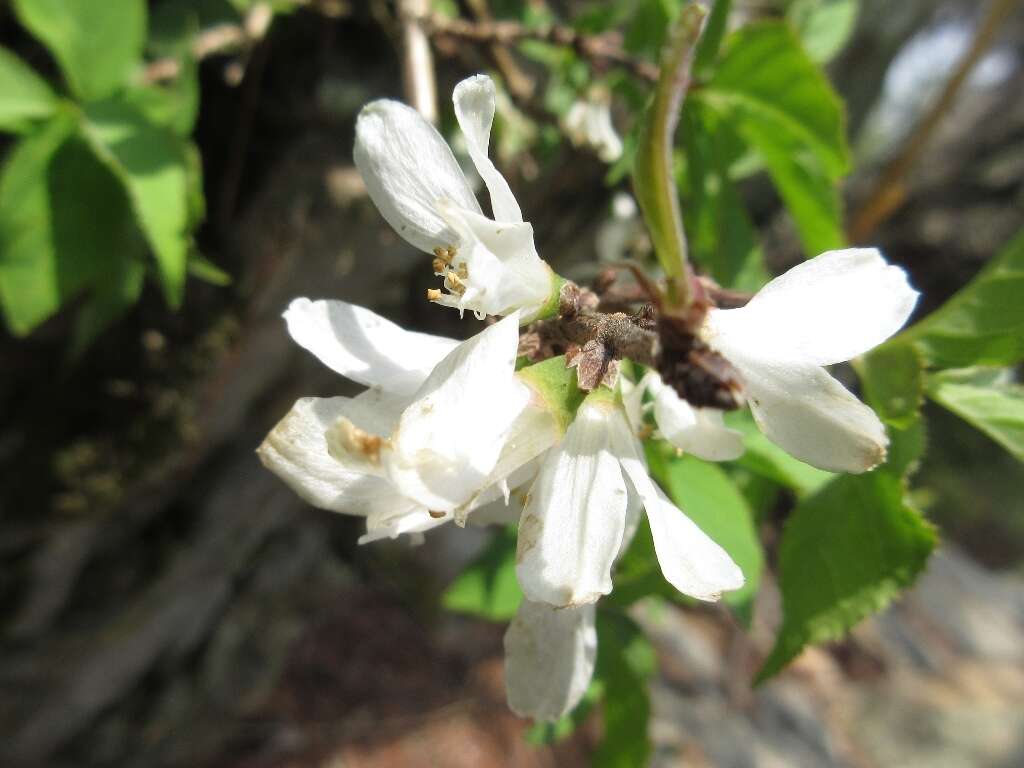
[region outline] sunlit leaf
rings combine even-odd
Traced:
[[[143,230],[156,258],[158,275],[167,301],[173,307],[179,306],[183,294],[189,246],[189,188],[186,146],[182,139],[168,129],[150,122],[136,107],[121,101],[107,101],[86,106],[84,132],[100,158],[111,168],[124,185]]]
[[[1007,371],[998,369],[976,369],[950,370],[928,376],[926,386],[929,397],[996,441],[1020,461],[1024,461],[1024,386],[1014,382]]]
[[[827,63],[844,47],[855,29],[859,6],[859,0],[793,0],[787,11],[787,17],[795,27],[809,57],[818,63]]]
[[[762,22],[745,26],[727,38],[723,54],[708,84],[692,96],[722,116],[762,157],[796,225],[809,256],[843,245],[841,209],[834,182],[850,168],[842,103],[823,74],[803,50],[793,31],[784,23]]]
[[[783,600],[783,621],[774,647],[757,676],[759,682],[771,677],[797,656],[806,645],[838,639],[863,618],[884,608],[902,589],[910,585],[920,573],[936,543],[935,530],[905,501],[903,479],[889,472],[875,471],[866,475],[841,475],[797,506],[785,528],[779,554],[779,583]]]
[[[6,49],[0,46],[0,130],[21,133],[31,128],[35,122],[53,114],[57,107],[57,97],[47,83],[18,57]]]
[[[966,286],[941,307],[898,337],[914,343],[924,355],[927,362],[938,367],[968,367],[974,365],[1000,366],[1012,364],[1024,359],[1024,270],[1024,231],[1022,231]]]
[[[138,255],[138,235],[128,201],[116,178],[93,155],[86,144],[74,135],[77,125],[73,116],[60,116],[21,141],[11,152],[0,176],[0,302],[10,329],[21,336],[57,311],[66,300],[91,286],[104,283],[123,257]]]
[[[109,96],[126,84],[140,62],[146,35],[146,5],[144,0],[13,0],[14,10],[22,24],[47,46],[57,61],[72,92],[83,100],[97,100]]]

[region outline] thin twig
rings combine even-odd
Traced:
[[[609,34],[590,36],[581,34],[571,27],[563,25],[553,25],[530,27],[517,22],[504,20],[484,21],[469,21],[458,18],[453,19],[434,14],[425,17],[423,21],[430,35],[449,36],[463,40],[480,43],[512,44],[526,40],[534,40],[572,48],[582,57],[592,61],[611,64],[623,67],[639,78],[655,82],[658,77],[658,68],[650,63],[633,57],[622,49],[617,35]]]
[[[200,61],[214,55],[229,53],[250,49],[263,38],[269,28],[274,13],[267,3],[259,3],[252,7],[241,24],[219,24],[203,30],[196,35],[191,46],[191,53],[195,60]],[[146,66],[142,74],[143,83],[151,84],[176,79],[181,73],[181,61],[176,58],[164,58],[155,60]]]
[[[437,91],[433,56],[428,37],[423,28],[421,20],[429,10],[429,0],[400,0],[398,7],[402,41],[403,57],[403,80],[407,101],[427,120],[433,124],[438,123]]]
[[[852,243],[862,242],[901,206],[907,195],[906,177],[921,155],[927,143],[943,119],[947,115],[971,72],[996,39],[1003,23],[1020,0],[993,0],[975,34],[970,47],[960,60],[938,99],[904,143],[902,150],[888,165],[863,206],[853,217],[848,230],[848,238]]]

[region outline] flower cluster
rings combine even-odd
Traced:
[[[294,300],[284,315],[291,337],[334,371],[368,388],[357,397],[301,398],[258,449],[265,464],[313,506],[366,518],[364,541],[421,533],[445,523],[519,521],[516,573],[525,598],[505,637],[507,690],[511,708],[520,714],[546,720],[559,718],[577,704],[591,681],[596,657],[595,602],[612,590],[612,570],[645,512],[664,578],[683,594],[709,601],[744,584],[744,576],[731,557],[666,496],[649,475],[640,438],[655,432],[680,450],[711,461],[736,459],[744,450],[741,434],[725,426],[722,411],[691,404],[653,370],[582,393],[561,356],[516,370],[520,326],[553,311],[563,282],[537,254],[532,232],[506,182],[486,155],[496,94],[490,79],[477,75],[455,87],[455,111],[473,163],[488,189],[494,218],[485,217],[446,142],[416,111],[393,101],[373,102],[358,117],[355,158],[374,203],[398,234],[433,257],[444,288],[428,294],[436,303],[501,318],[464,342],[404,330],[366,309],[337,301]],[[898,331],[918,298],[903,273],[871,248],[826,252],[770,282],[742,309],[710,309],[695,334],[736,368],[753,417],[765,436],[804,462],[833,471],[864,472],[884,460],[888,440],[877,416],[829,374],[825,367],[863,353]]]

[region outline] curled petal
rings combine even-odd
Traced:
[[[476,75],[463,80],[455,87],[453,96],[456,118],[465,137],[471,159],[488,189],[495,221],[507,223],[523,223],[521,210],[507,182],[488,157],[488,147],[496,101],[496,93],[493,81],[485,75]]]
[[[610,571],[623,539],[627,502],[625,483],[616,458],[608,449],[609,419],[616,408],[611,402],[583,402],[561,444],[550,451],[531,490],[519,527],[517,559],[517,576],[527,599],[557,606],[580,605],[593,602],[612,588]]]
[[[263,465],[276,474],[305,501],[314,506],[332,511],[365,516],[408,506],[408,502],[399,495],[385,479],[344,466],[329,455],[325,435],[327,428],[341,418],[358,418],[349,398],[305,398],[298,400],[290,411],[271,431],[257,451]]]
[[[731,360],[744,377],[747,399],[756,423],[766,436],[796,458],[823,470],[858,473],[869,470],[885,460],[888,441],[884,427],[874,412],[846,389],[824,369],[812,364],[789,364],[732,356]]]
[[[381,457],[386,473],[403,494],[434,511],[452,511],[468,502],[485,486],[498,460],[512,426],[530,399],[530,389],[513,375],[518,343],[518,314],[513,314],[459,345],[435,367],[406,410]]]
[[[556,721],[575,707],[584,695],[593,676],[597,652],[597,640],[594,605],[556,609],[547,605],[524,600],[504,637],[506,686],[509,707],[518,715],[544,721]]]
[[[396,101],[378,100],[364,107],[357,120],[354,158],[371,198],[381,214],[398,234],[414,246],[429,253],[435,248],[458,244],[456,235],[438,214],[435,207],[437,199],[448,199],[469,210],[480,211],[479,205],[448,145],[435,128],[415,110]]]
[[[293,300],[284,314],[289,333],[296,342],[316,356],[320,361],[336,372],[361,384],[378,387],[396,394],[412,394],[426,379],[432,369],[458,344],[455,340],[406,330],[367,309],[341,301],[298,298]]]
[[[848,249],[827,252],[794,267],[762,288],[744,308],[709,312],[705,338],[728,357],[728,349],[741,345],[747,349],[757,350],[760,357],[781,360],[795,360],[827,365],[848,360],[877,346],[899,330],[911,314],[919,295],[909,284],[904,269],[888,264],[877,249]]]
[[[651,479],[634,439],[620,430],[616,433],[615,444],[624,471],[643,502],[651,529],[657,557],[665,579],[681,592],[697,599],[711,601],[719,599],[721,592],[740,588],[745,581],[742,572],[729,555],[666,497]]]

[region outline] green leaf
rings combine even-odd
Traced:
[[[745,452],[739,459],[730,463],[789,488],[799,495],[808,494],[820,488],[834,477],[832,473],[818,469],[796,459],[767,439],[756,426],[748,411],[731,412],[726,415],[726,425],[744,433]]]
[[[670,298],[675,299],[674,293],[682,289],[689,277],[686,273],[687,259],[686,244],[678,196],[673,174],[673,138],[681,107],[689,82],[689,70],[695,46],[701,31],[706,11],[701,5],[692,4],[685,7],[670,32],[670,38],[662,54],[659,78],[652,100],[641,121],[638,146],[634,164],[633,186],[653,243],[657,257],[668,279]]]
[[[928,376],[926,388],[929,397],[993,439],[1020,461],[1024,461],[1024,386],[1013,382],[1010,374],[1005,369],[975,369],[950,370]]]
[[[865,399],[883,421],[891,425],[905,428],[917,420],[923,399],[924,378],[923,361],[919,352],[912,345],[898,341],[890,341],[854,361],[854,366],[864,388]]]
[[[815,494],[800,502],[786,526],[779,552],[779,581],[783,602],[783,621],[774,647],[757,676],[757,683],[775,675],[808,644],[835,640],[867,616],[884,608],[899,591],[912,583],[924,567],[936,543],[935,530],[905,501],[903,480],[889,472],[876,471],[863,476],[839,476]]]
[[[724,53],[709,83],[692,97],[714,111],[760,154],[795,222],[806,250],[811,255],[843,245],[841,206],[834,182],[850,168],[842,103],[818,67],[807,57],[793,31],[785,23],[761,22],[744,27],[728,37]]]
[[[23,133],[31,129],[34,122],[51,116],[55,112],[58,102],[55,94],[46,82],[18,57],[6,49],[0,46],[0,131]]]
[[[138,255],[138,236],[128,201],[116,179],[94,156],[85,143],[74,135],[77,124],[71,115],[61,114],[38,131],[23,139],[11,152],[0,176],[0,303],[11,331],[22,336],[57,311],[66,300],[93,285],[100,286],[117,270],[121,259]]]
[[[750,221],[741,198],[729,174],[729,168],[734,159],[733,151],[738,142],[727,125],[716,115],[696,102],[692,102],[683,109],[683,123],[680,133],[685,150],[686,162],[682,165],[681,183],[684,217],[692,257],[722,286],[748,291],[757,291],[769,278],[755,229]]]
[[[632,22],[624,33],[623,48],[629,53],[656,61],[665,42],[665,34],[678,14],[678,0],[636,0],[631,14]]]
[[[158,273],[165,297],[172,308],[181,305],[190,244],[189,177],[186,143],[170,130],[150,122],[137,108],[123,101],[107,101],[86,106],[83,130],[98,156],[112,169],[127,191],[140,225],[156,258]]]
[[[920,349],[929,364],[944,368],[968,367],[975,365],[997,366],[1014,364],[1024,358],[1024,268],[1024,229],[1011,241],[974,279],[941,307],[897,338],[912,342]]]
[[[677,456],[673,447],[664,441],[650,441],[645,444],[651,475],[659,482],[673,502],[705,533],[723,548],[738,565],[745,577],[745,584],[741,589],[723,594],[723,600],[735,608],[744,619],[749,619],[753,599],[758,590],[763,563],[763,554],[748,503],[725,472],[715,464],[703,461],[692,456]]]
[[[815,62],[826,63],[842,50],[855,29],[859,6],[859,0],[794,0],[787,10],[787,17],[796,29],[808,55]]]
[[[598,646],[597,675],[604,684],[603,713],[603,737],[592,758],[592,764],[597,768],[633,768],[647,764],[651,748],[648,732],[650,709],[647,681],[655,667],[654,650],[636,623],[623,614],[599,610],[597,618]]]
[[[838,177],[849,169],[850,157],[845,135],[845,121],[842,103],[822,72],[807,56],[794,33],[785,23],[760,22],[742,27],[727,38],[724,53],[710,82],[700,90],[701,98],[747,122],[761,122],[794,137],[820,160],[831,178]]]
[[[510,527],[497,533],[479,557],[472,563],[451,583],[442,596],[442,604],[446,609],[476,616],[493,621],[507,621],[515,616],[522,598],[522,593],[517,582],[515,572],[516,534],[514,529]]]
[[[694,72],[702,74],[715,63],[724,37],[727,30],[729,13],[731,9],[732,0],[713,0],[710,13],[705,28],[697,47],[694,63]]]
[[[13,5],[19,20],[35,36],[47,46],[57,61],[72,92],[85,101],[105,99],[124,86],[140,62],[146,33],[146,3],[141,0],[14,0]]]

